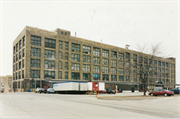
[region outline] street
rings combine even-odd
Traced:
[[[85,95],[51,94],[43,94],[28,92],[19,92],[15,93],[0,94],[0,118],[180,118],[180,96],[178,95],[173,96],[169,97],[160,96],[154,97],[150,97],[143,98],[139,100],[135,100],[132,98],[127,99],[129,100],[123,99],[124,100],[118,99],[109,100],[107,99],[97,99],[95,95],[91,95],[91,98],[89,95]],[[106,94],[98,95],[98,97],[104,97],[110,96],[110,97],[134,95],[141,95],[143,94],[138,92],[136,93],[120,93],[116,95],[111,94],[111,95]]]

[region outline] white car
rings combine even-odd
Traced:
[[[43,89],[44,88],[37,88],[35,92],[36,93]]]
[[[47,93],[54,93],[55,92],[53,88],[48,88],[47,91]]]

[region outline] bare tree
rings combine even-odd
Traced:
[[[150,49],[150,51],[146,45],[145,44],[142,48],[140,45],[137,45],[137,49],[138,53],[135,57],[133,54],[133,60],[134,62],[133,67],[138,69],[137,70],[136,74],[139,76],[140,79],[141,84],[142,82],[143,87],[144,91],[143,89],[144,97],[146,94],[147,84],[149,81],[150,83],[152,79],[149,79],[149,76],[152,76],[155,72],[157,69],[152,67],[154,66],[152,65],[155,57],[161,54],[161,49],[162,51],[161,44],[162,43],[157,43],[159,44],[152,45]]]

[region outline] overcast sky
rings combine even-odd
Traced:
[[[12,44],[15,39],[24,28],[26,26],[38,27],[39,28],[51,31],[57,28],[68,30],[70,31],[72,36],[75,36],[75,31],[78,37],[83,38],[94,41],[101,42],[107,44],[125,48],[126,43],[130,45],[130,49],[135,50],[137,44],[150,46],[150,44],[155,43],[161,42],[163,46],[163,57],[176,57],[176,74],[179,72],[179,60],[178,56],[179,52],[179,20],[179,11],[178,0],[172,0],[168,2],[167,0],[156,0],[149,2],[127,0],[128,1],[92,1],[80,2],[74,1],[62,2],[64,1],[44,2],[41,1],[37,2],[33,1],[25,2],[14,2],[10,1],[6,2],[1,1],[1,40],[0,44],[1,56],[0,58],[1,62],[1,75],[12,75],[12,67],[13,57],[12,59],[13,48]],[[180,83],[179,79],[180,75],[176,75],[176,79]]]

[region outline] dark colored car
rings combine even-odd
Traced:
[[[180,94],[180,89],[179,88],[175,88],[172,90],[174,93],[175,94]]]
[[[44,89],[40,89],[39,92],[40,93],[47,93],[47,89],[45,87]]]
[[[123,91],[122,89],[118,89],[121,94]]]
[[[110,94],[115,94],[115,91],[111,89],[107,89],[107,93]]]
[[[154,96],[160,95],[169,96],[174,95],[174,92],[172,91],[165,90],[161,89],[161,90],[154,91],[149,93],[149,95]]]

